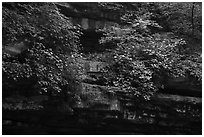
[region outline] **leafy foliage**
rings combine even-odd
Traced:
[[[186,42],[184,39],[176,37],[173,33],[158,33],[152,34],[151,28],[163,28],[156,21],[152,20],[152,14],[149,10],[146,12],[140,9],[127,11],[121,18],[123,25],[116,24],[112,27],[103,29],[105,33],[105,37],[101,38],[101,44],[115,43],[116,47],[111,53],[113,59],[106,61],[110,63],[109,67],[105,70],[106,74],[107,84],[122,88],[125,91],[131,92],[132,94],[137,96],[141,96],[147,99],[156,91],[164,85],[167,78],[172,77],[183,77],[190,72],[190,75],[194,77],[199,81],[201,80],[201,69],[199,61],[195,62],[192,60],[198,60],[199,56],[185,54],[185,48]],[[190,62],[194,62],[192,65]]]
[[[2,21],[3,39],[3,58],[2,62],[3,72],[3,87],[9,88],[10,83],[16,83],[12,85],[14,89],[19,87],[23,83],[24,87],[26,82],[30,83],[31,87],[29,87],[30,91],[33,88],[41,93],[47,93],[51,95],[67,94],[75,92],[80,89],[76,88],[78,84],[79,78],[76,74],[79,73],[75,71],[80,71],[80,63],[76,61],[81,57],[78,53],[80,30],[76,27],[72,25],[68,18],[61,14],[57,8],[54,3],[3,3],[3,8],[2,12],[3,17]],[[13,55],[9,53],[7,49],[18,48],[19,43],[22,43],[25,48],[18,54]],[[23,88],[19,90],[27,90]]]

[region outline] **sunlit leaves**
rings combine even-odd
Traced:
[[[2,65],[3,66],[2,69],[3,73],[6,73],[8,78],[11,79],[13,79],[15,81],[21,80],[20,79],[25,77],[28,78],[33,75],[31,74],[33,73],[32,70],[28,64],[23,64],[8,62],[4,62],[3,60]]]
[[[56,7],[54,3],[11,3],[10,7],[14,5],[13,10],[11,10],[3,6],[3,22],[2,26],[3,30],[3,47],[8,45],[8,44],[12,45],[13,42],[23,42],[27,47],[25,51],[18,55],[14,56],[4,53],[2,66],[3,70],[3,75],[9,79],[13,79],[17,83],[21,83],[24,81],[28,81],[32,79],[32,85],[39,87],[37,92],[45,92],[55,96],[59,92],[76,92],[75,87],[79,78],[77,74],[80,69],[78,63],[79,56],[77,50],[78,50],[79,42],[80,31],[78,27],[72,25],[69,19],[59,12],[58,8]],[[4,83],[9,82],[4,79]]]
[[[195,56],[189,57],[184,54],[186,42],[184,39],[177,38],[174,34],[164,33],[159,33],[151,34],[149,26],[160,28],[162,27],[159,24],[152,20],[151,21],[152,14],[147,11],[145,15],[144,11],[137,10],[133,11],[128,11],[123,15],[121,19],[125,24],[121,25],[116,24],[111,27],[103,29],[105,33],[105,37],[102,38],[100,42],[104,44],[113,42],[117,46],[112,52],[112,61],[107,68],[106,73],[108,73],[105,78],[108,80],[108,84],[111,85],[122,88],[124,91],[128,91],[132,92],[135,96],[141,96],[148,100],[151,95],[159,88],[162,88],[168,77],[184,77],[188,74],[201,80],[201,66],[199,62],[192,62],[199,57]]]

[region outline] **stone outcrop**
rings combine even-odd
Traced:
[[[99,3],[56,3],[56,4],[60,10],[60,12],[64,14],[65,16],[73,18],[72,19],[72,21],[74,25],[80,25],[84,30],[93,29],[93,30],[98,29],[102,29],[106,26],[110,26],[114,24],[114,22],[118,22],[120,17],[119,16],[119,15],[116,11],[115,13],[113,12],[106,11],[99,7],[98,4]]]
[[[15,42],[8,45],[4,47],[3,46],[2,52],[3,50],[3,54],[4,52],[14,56],[20,54],[27,49],[29,48],[26,46],[26,42],[24,41],[17,41],[19,42]]]
[[[165,87],[167,87],[163,90],[161,90],[158,92],[167,93],[178,95],[189,96],[198,97],[202,97],[202,87],[191,83],[190,79],[186,76],[187,77],[170,78],[167,79]],[[88,60],[85,64],[85,67],[87,75],[89,75],[94,78],[95,77],[102,76],[102,72],[101,71],[107,64],[103,62],[89,61]]]

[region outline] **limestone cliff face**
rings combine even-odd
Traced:
[[[63,2],[65,3],[55,3],[59,9],[60,13],[61,13],[70,18],[74,26],[81,26],[83,34],[80,38],[81,43],[83,48],[82,52],[87,53],[99,52],[104,51],[104,47],[100,46],[99,41],[103,35],[103,33],[99,31],[95,31],[97,30],[113,26],[116,23],[120,21],[120,13],[115,11],[110,12],[110,10],[105,9],[99,6],[99,3],[90,3],[88,2],[84,3],[80,2],[76,3],[67,3]]]
[[[120,13],[116,12],[105,10],[100,7],[98,3],[85,3],[79,2],[81,3],[56,3],[57,7],[59,8],[61,13],[68,17],[71,17],[74,25],[81,25],[82,28],[86,30],[89,29],[101,29],[105,27],[103,26],[110,26],[114,24],[114,22],[119,22],[120,17]]]

